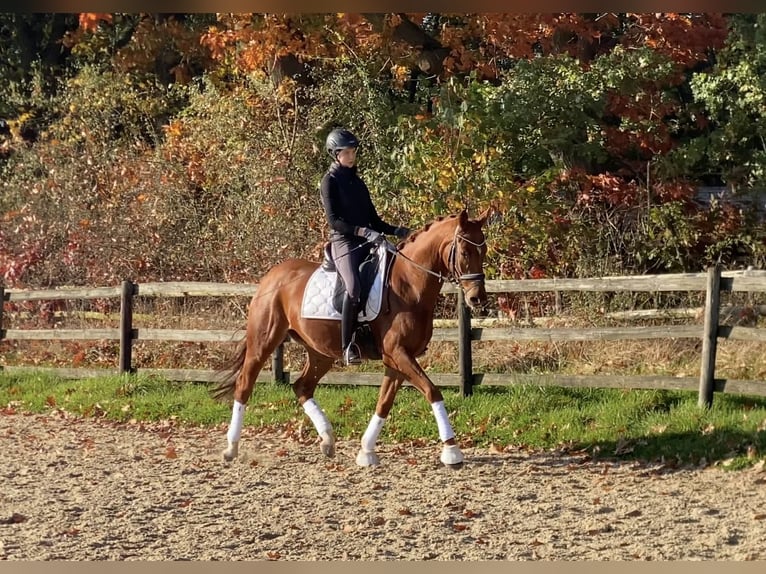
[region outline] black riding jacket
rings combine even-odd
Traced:
[[[385,234],[395,234],[396,227],[384,222],[379,216],[372,202],[369,191],[366,185],[358,175],[356,166],[348,168],[335,161],[321,180],[320,191],[322,203],[331,231],[331,240],[341,235],[354,237],[358,227],[366,227]]]

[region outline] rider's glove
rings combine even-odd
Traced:
[[[408,228],[404,226],[397,226],[393,234],[400,238],[405,238],[409,235],[411,230]]]
[[[385,240],[384,236],[380,233],[376,231],[369,228],[363,227],[359,227],[357,231],[357,235],[364,237],[369,242],[376,244],[380,244]]]

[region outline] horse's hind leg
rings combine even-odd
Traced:
[[[306,415],[310,418],[321,440],[320,449],[325,456],[332,457],[335,453],[335,435],[330,422],[313,397],[315,389],[319,381],[330,369],[333,363],[333,359],[320,354],[306,346],[308,357],[300,375],[293,384],[293,390]]]
[[[231,421],[227,434],[228,445],[223,454],[225,460],[230,461],[236,458],[243,424],[245,405],[250,397],[257,377],[264,365],[278,345],[282,343],[287,335],[288,323],[284,315],[273,300],[266,308],[259,306],[259,299],[254,299],[249,310],[246,335],[246,350],[242,365],[234,386],[234,401]]]

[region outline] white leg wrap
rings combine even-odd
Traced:
[[[314,425],[318,434],[321,436],[325,433],[332,430],[331,424],[320,407],[313,398],[306,401],[303,405],[303,409]]]
[[[227,434],[227,439],[230,444],[236,443],[239,441],[243,424],[243,420],[245,409],[245,405],[235,400],[232,409],[232,417]]]
[[[443,401],[438,401],[431,404],[436,420],[440,439],[443,442],[452,438],[454,438],[455,434],[449,421],[445,406]]]
[[[380,417],[376,414],[373,414],[368,426],[362,437],[361,442],[362,450],[368,452],[373,452],[379,435],[386,419]]]

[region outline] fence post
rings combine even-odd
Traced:
[[[461,396],[466,397],[472,395],[473,380],[472,363],[471,334],[471,311],[465,303],[463,290],[458,288],[458,299],[457,303],[458,325],[459,376],[460,382]]]
[[[137,290],[135,284],[128,280],[124,280],[121,286],[120,309],[120,343],[119,370],[120,374],[130,373],[134,372],[132,365],[132,353],[133,331],[132,321],[133,315],[133,298]]]
[[[3,315],[5,296],[4,285],[2,281],[0,281],[0,341],[4,338],[5,334],[5,330],[3,328]]]
[[[698,401],[698,406],[708,408],[712,405],[714,390],[714,380],[720,301],[720,291],[721,269],[720,264],[708,269],[702,343],[702,351]]]

